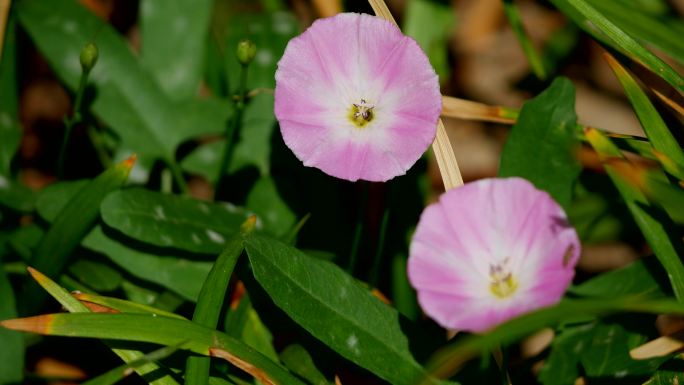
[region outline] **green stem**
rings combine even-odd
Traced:
[[[363,224],[365,217],[365,212],[366,210],[370,187],[368,182],[361,182],[363,190],[359,207],[352,246],[350,253],[349,262],[347,272],[351,275],[353,275],[357,262],[360,245],[363,232]]]
[[[503,0],[504,11],[519,42],[525,54],[529,61],[533,71],[538,79],[544,80],[547,75],[542,61],[525,30],[522,20],[517,7],[513,4],[513,0]]]
[[[174,179],[176,183],[180,189],[183,195],[189,195],[189,190],[185,180],[183,176],[182,171],[179,165],[173,160],[167,161],[167,165],[172,174]]]
[[[107,169],[112,165],[112,161],[110,156],[105,147],[101,132],[97,128],[93,126],[89,126],[87,132],[88,135],[95,150],[99,160],[103,168]]]
[[[65,127],[65,133],[60,148],[57,173],[59,178],[63,178],[64,165],[66,154],[66,152],[73,127],[81,121],[82,117],[80,111],[84,93],[88,79],[88,72],[82,70],[78,88],[76,94],[72,116],[64,119]]]
[[[242,122],[242,116],[244,111],[247,89],[247,73],[248,66],[243,65],[241,66],[238,90],[235,105],[235,114],[230,124],[226,126],[225,137],[226,143],[221,160],[219,172],[217,177],[214,195],[214,199],[220,195],[221,180],[226,173],[231,160]]]
[[[379,271],[382,260],[387,229],[389,221],[390,213],[390,209],[386,202],[379,233],[376,251],[373,262],[371,273],[370,282],[369,282],[372,287],[377,287],[379,278]]]

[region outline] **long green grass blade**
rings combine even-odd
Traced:
[[[133,373],[135,369],[148,364],[153,364],[154,362],[165,358],[182,348],[183,342],[182,344],[171,346],[166,346],[151,352],[139,358],[111,370],[87,381],[82,383],[81,385],[112,385]]]
[[[162,316],[183,319],[183,320],[187,319],[180,315],[163,310],[150,306],[117,298],[102,296],[93,294],[80,293],[71,295],[83,303],[88,303],[97,305],[111,309],[116,312],[146,314],[156,314]]]
[[[210,329],[189,321],[154,315],[130,314],[75,313],[73,314],[51,314],[33,317],[2,321],[0,326],[10,329],[46,335],[93,338],[142,342],[166,345],[176,345],[187,341],[183,348],[198,354],[221,357],[258,378],[264,383],[287,385],[304,385],[301,381],[277,364],[243,343],[223,333]]]
[[[486,334],[469,336],[438,352],[433,358],[428,366],[428,370],[439,377],[445,377],[451,375],[466,361],[482,353],[486,353],[500,346],[512,343],[542,328],[555,325],[569,319],[579,317],[595,317],[623,311],[660,314],[665,313],[684,314],[684,305],[676,301],[664,299],[645,301],[637,297],[628,298],[613,298],[597,300],[565,300],[555,306],[543,309],[518,317],[499,326]]]
[[[605,57],[624,89],[626,94],[634,108],[643,128],[654,148],[658,151],[664,154],[679,167],[672,167],[671,163],[667,162],[662,163],[663,167],[670,173],[684,180],[684,175],[678,175],[681,168],[684,163],[684,153],[673,135],[645,93],[641,89],[636,81],[630,74],[616,59],[607,54]]]
[[[29,266],[28,270],[33,279],[65,308],[72,313],[90,313],[89,308],[72,295],[65,289],[40,272],[30,267]],[[160,368],[155,362],[144,362],[133,366],[134,371],[144,378],[154,372],[154,378],[149,380],[149,383],[153,385],[179,385],[171,375],[170,373],[163,374],[165,370]],[[106,341],[102,341],[118,356],[126,363],[131,363],[143,359],[144,355],[142,352],[129,349],[120,349],[114,348]]]
[[[78,192],[60,212],[39,243],[31,260],[32,267],[49,277],[56,277],[62,272],[69,258],[84,237],[94,225],[99,215],[100,203],[107,194],[120,188],[126,181],[135,161],[135,155],[127,160],[107,170],[90,182]],[[45,293],[37,287],[31,281],[24,288],[25,310],[24,314],[32,314],[37,312],[45,298]]]
[[[678,248],[670,237],[661,218],[654,218],[649,209],[651,205],[642,191],[623,179],[613,165],[607,164],[605,166],[607,173],[622,196],[627,206],[648,243],[666,270],[676,296],[680,301],[684,301],[684,266],[679,256]],[[591,145],[603,159],[622,158],[621,150],[599,131],[595,129],[588,129],[585,135]],[[681,239],[676,241],[681,243]]]
[[[601,41],[647,67],[651,71],[661,77],[679,91],[684,93],[684,78],[662,60],[645,48],[631,36],[584,0],[550,0],[553,4],[569,17],[585,31],[598,40]]]
[[[546,79],[547,74],[541,57],[535,48],[526,31],[524,26],[518,9],[512,0],[503,0],[503,5],[505,14],[525,54],[536,77],[542,80]]]
[[[198,298],[193,318],[193,322],[209,328],[215,329],[222,311],[226,291],[235,265],[244,248],[244,234],[252,231],[256,223],[256,217],[252,216],[242,226],[242,231],[229,239],[226,246],[217,259],[205,281]],[[208,385],[211,360],[207,357],[191,357],[187,359],[185,378],[185,385]]]

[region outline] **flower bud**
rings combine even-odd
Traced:
[[[82,50],[80,56],[80,61],[82,69],[85,73],[89,73],[95,65],[97,61],[98,57],[98,49],[96,45],[92,43],[88,43]]]
[[[243,39],[238,43],[236,53],[239,62],[243,65],[249,65],[254,58],[256,54],[256,45],[251,40],[247,39]]]

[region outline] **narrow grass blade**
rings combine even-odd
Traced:
[[[125,183],[137,157],[133,156],[123,162],[105,171],[78,192],[60,212],[49,229],[45,234],[37,247],[31,262],[34,268],[42,272],[47,276],[56,277],[61,273],[69,258],[88,231],[92,228],[98,217],[100,208],[100,203],[108,193],[118,189]],[[44,292],[36,287],[31,281],[24,286],[24,296],[26,306],[25,313],[30,314],[37,312],[45,298]]]
[[[90,309],[67,291],[42,273],[30,267],[26,268],[34,280],[64,307],[70,312],[75,313],[89,313]],[[179,385],[169,373],[162,375],[165,372],[155,362],[147,362],[135,366],[134,370],[144,378],[151,373],[155,373],[153,380],[150,380],[150,384],[157,385]],[[143,353],[135,350],[121,349],[115,349],[110,347],[113,352],[119,356],[124,362],[129,363],[141,359]],[[105,345],[110,345],[105,341]]]
[[[613,165],[607,163],[605,167],[606,171],[621,195],[646,240],[666,270],[676,296],[680,301],[684,301],[684,266],[679,256],[679,251],[666,229],[661,218],[655,219],[652,214],[651,206],[643,192],[623,179]],[[613,158],[622,159],[622,154],[615,144],[596,129],[587,129],[585,135],[591,145],[599,154],[604,161]],[[681,239],[675,241],[681,244]]]
[[[677,175],[679,170],[684,164],[684,153],[673,135],[650,101],[648,97],[639,86],[636,81],[630,74],[615,58],[606,53],[605,58],[623,87],[651,143],[656,150],[666,155],[675,165],[668,162],[663,163],[663,166],[667,171],[681,179],[684,179],[684,175]]]
[[[225,294],[235,265],[244,248],[244,235],[252,231],[256,224],[256,217],[252,216],[243,224],[240,232],[229,239],[224,249],[218,257],[204,283],[198,298],[193,318],[193,322],[209,328],[215,329],[222,311]],[[185,378],[185,385],[206,385],[209,379],[210,361],[208,357],[191,357],[187,359]]]
[[[107,309],[111,309],[113,312],[147,314],[156,314],[162,316],[181,319],[185,320],[186,318],[174,313],[169,312],[150,306],[141,304],[134,302],[116,298],[83,293],[80,293],[71,295],[86,305],[93,304]]]
[[[649,51],[623,30],[584,0],[550,0],[553,4],[569,17],[585,31],[597,39],[614,48],[647,67],[651,71],[661,77],[680,92],[684,92],[684,78],[665,62]]]
[[[133,373],[135,369],[144,365],[153,363],[156,361],[166,358],[180,349],[184,345],[182,344],[171,346],[166,346],[151,352],[141,357],[98,376],[80,384],[83,385],[112,385],[123,379]]]
[[[503,0],[503,5],[505,14],[530,64],[533,71],[537,78],[544,80],[547,76],[544,64],[526,32],[518,9],[512,0]]]
[[[646,301],[636,298],[611,298],[598,300],[565,300],[555,306],[546,308],[518,317],[499,326],[485,334],[468,336],[438,352],[432,359],[428,367],[429,371],[439,377],[443,378],[451,375],[464,363],[470,359],[499,347],[515,342],[545,327],[552,326],[571,318],[579,316],[594,317],[624,311],[660,314],[665,313],[684,314],[684,304],[671,300],[656,300]]]
[[[210,329],[189,321],[160,316],[136,314],[73,313],[75,314],[51,314],[33,317],[1,321],[0,326],[10,329],[46,335],[94,338],[143,342],[165,345],[175,345],[187,341],[183,348],[198,354],[219,356],[225,358],[229,356],[261,371],[270,379],[270,383],[286,385],[303,385],[303,383],[280,366],[241,342],[215,330]]]

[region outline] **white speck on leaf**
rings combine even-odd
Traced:
[[[67,33],[72,34],[76,32],[77,28],[78,27],[76,23],[72,21],[65,21],[63,25],[63,30]]]
[[[166,218],[164,210],[162,206],[155,206],[154,209],[154,213],[155,219],[160,220],[165,220]]]
[[[162,242],[166,245],[170,245],[174,243],[173,242],[172,238],[166,235],[162,235],[161,238]]]
[[[347,339],[346,342],[347,346],[356,354],[359,355],[360,351],[358,347],[358,339],[355,334],[351,334]]]
[[[617,371],[614,373],[614,377],[617,378],[622,378],[628,375],[630,373],[626,370],[620,370],[622,371]]]
[[[203,243],[202,242],[201,239],[196,233],[192,233],[191,237],[194,243],[199,244]]]
[[[3,113],[0,113],[0,127],[10,127],[12,123],[12,119],[8,113]]]
[[[209,214],[210,212],[209,208],[206,204],[202,203],[199,203],[198,206],[199,210],[206,214]]]
[[[220,234],[210,229],[207,229],[206,232],[207,235],[213,242],[221,244],[225,243],[225,241],[224,237]]]
[[[7,179],[3,176],[0,175],[0,189],[6,189],[9,187],[9,183]]]

